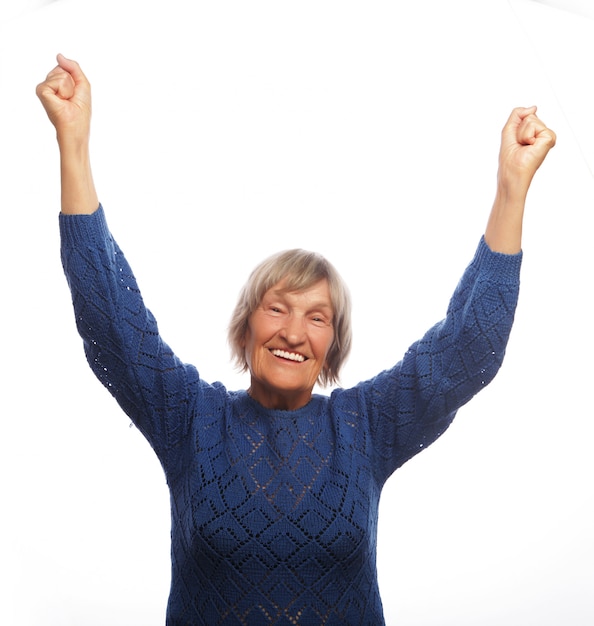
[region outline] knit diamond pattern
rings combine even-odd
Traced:
[[[400,363],[353,388],[335,390],[330,397],[314,395],[307,406],[291,412],[265,409],[243,392],[228,392],[220,383],[206,384],[193,366],[182,363],[160,336],[155,319],[145,306],[129,265],[108,230],[102,207],[92,216],[61,216],[62,260],[72,295],[77,325],[90,367],[149,441],[164,468],[171,495],[172,531],[172,582],[166,617],[168,625],[380,625],[384,623],[376,570],[377,513],[382,486],[395,469],[432,443],[447,429],[457,410],[492,380],[502,362],[517,301],[521,257],[493,254],[482,239],[476,254],[455,291],[445,317],[409,348]]]

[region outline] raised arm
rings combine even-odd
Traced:
[[[59,55],[58,65],[37,88],[37,93],[56,129],[61,159],[62,211],[59,217],[62,265],[71,291],[77,327],[83,341],[87,361],[94,373],[150,442],[168,472],[178,458],[178,445],[188,431],[195,399],[200,383],[196,369],[180,361],[161,337],[155,318],[145,304],[131,268],[109,230],[104,212],[99,204],[92,177],[89,156],[89,142],[91,111],[90,84],[77,64]]]
[[[58,64],[37,87],[36,92],[56,130],[60,156],[61,190],[61,213],[66,214],[90,214],[97,210],[99,203],[91,170],[89,146],[91,114],[91,90],[89,82],[77,63],[59,54],[57,58]]]
[[[544,160],[549,150],[555,145],[556,135],[536,116],[536,107],[514,109],[511,114],[502,131],[496,196],[485,232],[485,241],[494,252],[517,254],[521,249],[522,225],[526,198],[533,176]]]

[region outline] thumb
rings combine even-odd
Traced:
[[[88,81],[80,66],[76,61],[67,58],[62,54],[60,52],[57,56],[57,61],[59,66],[71,75],[74,81],[75,85],[82,83],[88,83]]]

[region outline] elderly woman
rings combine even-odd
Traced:
[[[148,440],[163,466],[171,496],[172,526],[172,574],[167,625],[339,624],[378,625],[384,623],[376,571],[376,536],[379,498],[383,485],[392,472],[446,431],[457,410],[493,378],[502,362],[516,307],[521,259],[521,230],[525,200],[532,178],[556,139],[536,115],[534,107],[514,109],[502,133],[497,193],[484,235],[452,298],[445,318],[414,343],[396,366],[350,389],[335,389],[329,397],[313,394],[314,384],[336,382],[351,341],[349,295],[336,270],[318,254],[297,250],[285,251],[265,261],[251,274],[233,314],[229,334],[235,360],[251,375],[249,390],[232,392],[202,380],[193,366],[180,362],[160,337],[155,320],[143,302],[131,270],[110,233],[92,179],[88,147],[91,103],[89,84],[77,63],[58,55],[58,64],[36,90],[56,130],[61,158],[61,232],[63,265],[72,293],[77,323],[91,368]]]

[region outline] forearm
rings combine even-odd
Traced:
[[[497,192],[485,231],[485,241],[492,251],[507,254],[516,254],[521,251],[522,233],[522,228],[527,190],[501,183],[498,186]]]
[[[90,214],[97,210],[99,203],[98,197],[95,187],[91,169],[88,140],[59,139],[60,157],[61,191],[61,212],[68,215],[81,214]]]

